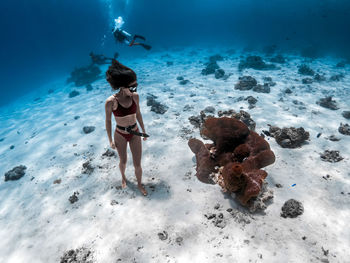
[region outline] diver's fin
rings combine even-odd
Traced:
[[[147,50],[151,50],[149,49],[153,48],[149,45],[143,44],[141,43],[139,44]]]

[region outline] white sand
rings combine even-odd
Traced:
[[[0,144],[0,175],[22,163],[27,166],[26,175],[18,181],[0,182],[0,262],[58,262],[65,251],[82,247],[90,248],[95,262],[151,262],[321,262],[349,262],[350,232],[349,226],[350,208],[349,136],[338,133],[339,124],[348,122],[341,115],[342,110],[350,110],[350,76],[346,75],[342,81],[313,83],[311,92],[302,82],[297,67],[304,61],[296,56],[288,56],[288,63],[281,65],[282,69],[273,71],[258,71],[250,69],[238,73],[239,53],[227,56],[227,49],[197,49],[198,55],[190,55],[191,49],[157,52],[138,59],[121,58],[121,62],[134,69],[138,75],[141,110],[147,131],[151,136],[143,145],[143,181],[149,193],[148,197],[142,197],[137,190],[130,150],[128,154],[127,178],[130,182],[127,190],[120,190],[121,178],[118,166],[118,157],[101,158],[108,146],[104,120],[104,101],[112,93],[104,78],[92,84],[93,90],[88,92],[82,87],[65,86],[63,79],[50,86],[22,97],[10,105],[0,109],[0,138],[5,138]],[[206,185],[196,179],[194,159],[185,139],[180,136],[183,126],[193,130],[192,136],[200,138],[199,133],[188,121],[189,116],[197,115],[207,106],[214,106],[216,110],[241,109],[248,111],[256,123],[256,131],[268,130],[268,124],[284,127],[304,127],[310,134],[310,142],[298,149],[283,149],[270,137],[269,142],[276,156],[276,163],[265,168],[268,173],[267,181],[274,192],[274,199],[263,214],[250,214],[227,195],[222,194],[219,185]],[[269,76],[277,83],[268,94],[234,90],[234,85],[240,75],[252,75],[262,84],[264,76]],[[200,74],[207,57],[219,53],[227,59],[217,62],[226,72],[234,74],[225,81],[215,79],[213,75],[204,76]],[[342,69],[334,67],[339,60],[328,58],[306,63],[312,68],[326,74],[327,80],[332,74],[349,72],[349,66]],[[282,204],[290,198],[302,201],[305,213],[294,219],[280,217]],[[146,104],[147,93],[158,96],[157,100],[170,107],[164,115],[154,114]],[[322,162],[319,154],[328,149],[339,150],[344,159],[337,163]],[[334,111],[320,107],[315,101],[327,95],[333,95],[341,109]],[[203,215],[209,213],[223,213],[227,225],[222,229],[217,227]],[[95,170],[91,175],[82,174],[82,164],[91,157]],[[256,107],[249,111],[247,101],[237,101],[238,96],[259,98]],[[79,201],[72,205],[67,199],[77,190]],[[84,135],[82,127],[94,125],[96,131]],[[192,82],[183,86],[175,79],[180,75]],[[157,235],[164,230],[170,235],[163,242]],[[79,96],[70,99],[67,94],[74,89],[80,92]],[[340,138],[340,142],[332,142],[325,138],[333,134]],[[291,95],[283,95],[281,90],[295,86]],[[293,100],[304,102],[306,109],[300,110]],[[228,207],[238,211],[234,218],[227,211]],[[182,111],[187,104],[194,108],[189,111]],[[174,61],[174,66],[166,66],[166,61]],[[52,184],[57,179],[63,180],[60,184]],[[284,188],[275,188],[276,183],[282,184]],[[46,93],[49,88],[56,90],[51,94]],[[213,209],[218,202],[221,208]],[[325,256],[323,249],[330,252]],[[278,101],[282,95],[285,101]],[[323,179],[329,173],[330,179]],[[251,222],[246,223],[240,217]]]

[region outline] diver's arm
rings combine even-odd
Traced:
[[[134,93],[134,95],[137,106],[136,116],[137,120],[139,123],[144,134],[145,132],[146,134],[146,131],[144,127],[142,116],[140,111],[139,102],[139,95],[136,93]]]
[[[112,113],[113,101],[107,99],[105,105],[105,116],[106,114],[105,125],[106,129],[108,138],[110,144],[113,143],[112,137],[111,134],[111,117]]]

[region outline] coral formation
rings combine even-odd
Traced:
[[[4,181],[12,181],[17,180],[24,176],[25,174],[25,170],[28,168],[24,165],[19,165],[10,170],[5,173],[5,177]]]
[[[294,199],[288,199],[290,200],[286,201],[281,209],[282,210],[281,217],[288,218],[286,217],[293,218],[294,218],[302,214],[303,214],[304,210],[302,203]]]
[[[270,127],[269,131],[272,137],[274,137],[277,143],[284,148],[296,148],[301,146],[310,137],[309,132],[305,131],[303,127],[297,128],[293,127],[287,128],[281,128],[274,126],[270,126]]]
[[[99,79],[101,71],[98,66],[91,64],[90,66],[78,68],[71,72],[71,76],[67,79],[67,83],[69,83],[74,82],[77,87],[86,85],[91,83]]]
[[[262,59],[260,56],[249,56],[244,60],[240,61],[238,68],[240,71],[246,68],[252,68],[256,70],[273,70],[278,68],[273,64],[266,64]]]
[[[337,105],[336,101],[332,99],[332,96],[327,96],[329,97],[322,98],[318,101],[316,103],[321,106],[325,108],[327,108],[333,110],[337,110],[340,108]]]
[[[211,117],[205,120],[201,132],[201,136],[212,140],[213,144],[205,144],[200,140],[193,138],[189,140],[188,144],[191,150],[195,153],[197,161],[197,176],[200,181],[208,183],[213,183],[213,179],[222,187],[224,192],[235,193],[237,198],[241,204],[249,207],[250,202],[259,195],[264,181],[268,173],[260,169],[275,162],[275,158],[274,154],[270,149],[269,144],[260,136],[256,132],[252,131],[242,122],[232,117],[223,117],[219,118]]]

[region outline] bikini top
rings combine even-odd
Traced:
[[[115,117],[121,117],[133,114],[135,114],[137,110],[137,106],[134,100],[132,98],[132,103],[130,107],[126,108],[124,107],[119,103],[118,102],[118,106],[116,110],[112,111]]]

